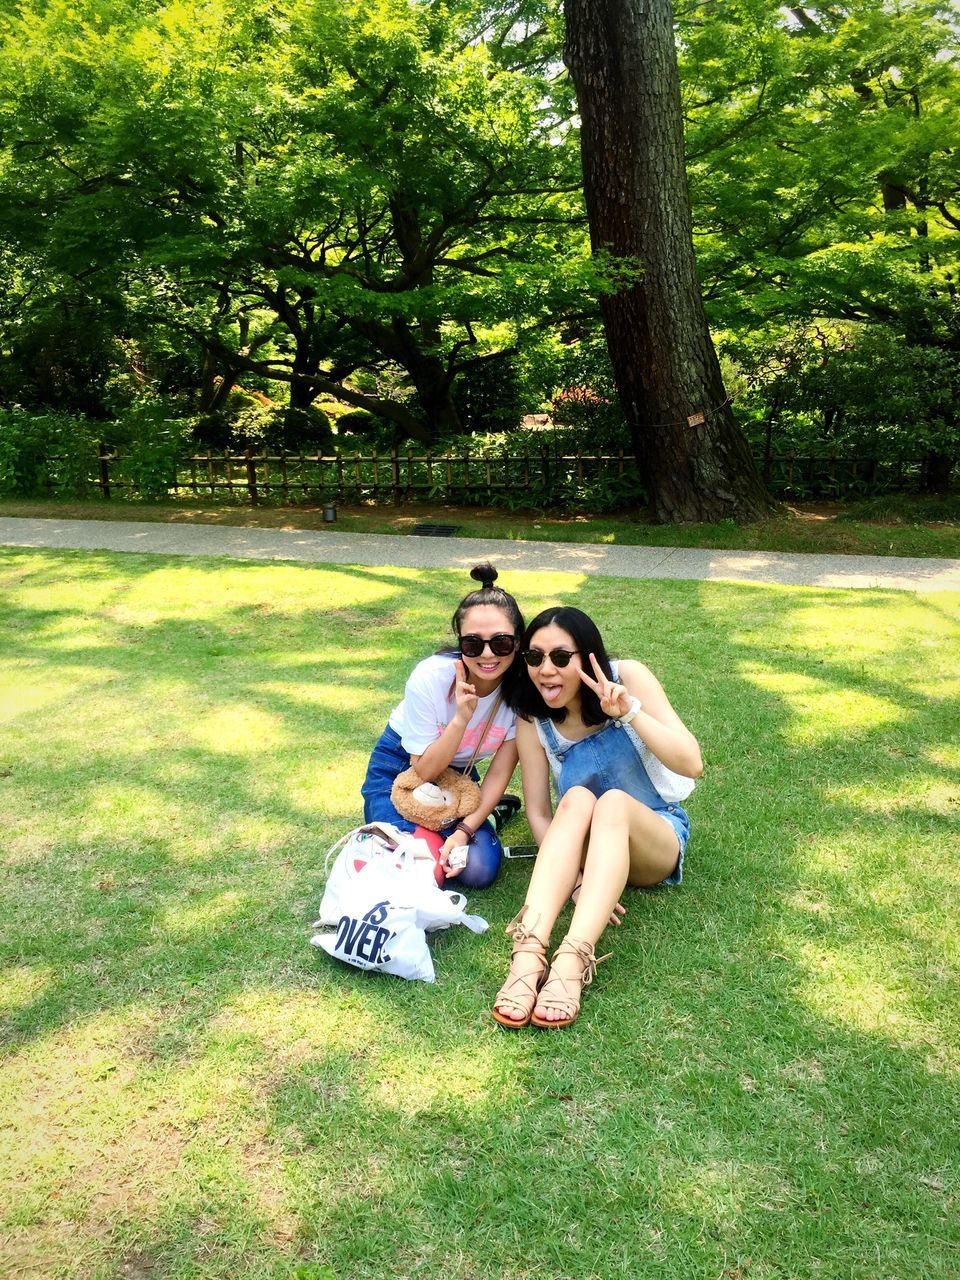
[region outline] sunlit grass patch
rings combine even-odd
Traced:
[[[452,931],[435,939],[436,987],[341,968],[307,945],[329,846],[357,819],[363,766],[414,661],[445,642],[454,605],[471,583],[462,572],[208,562],[78,553],[0,552],[0,702],[10,712],[0,744],[0,1026],[6,1054],[0,1070],[0,1274],[76,1280],[317,1280],[412,1276],[461,1280],[723,1276],[919,1280],[949,1274],[957,1253],[960,1009],[957,707],[948,695],[960,666],[957,597],[669,582],[633,583],[565,574],[504,574],[528,614],[563,600],[597,614],[615,654],[647,659],[702,743],[708,771],[690,804],[695,829],[682,888],[633,894],[577,1024],[565,1034],[501,1033],[488,1015],[510,949],[501,929],[521,902],[530,864],[508,864],[496,886],[469,903],[493,925],[483,937]],[[525,839],[522,817],[507,838]]]
[[[45,965],[11,965],[0,977],[0,1012],[6,1014],[16,1009],[37,995],[54,977],[52,967]]]
[[[818,1016],[887,1039],[893,1046],[937,1049],[950,1054],[955,1068],[960,1067],[960,1057],[953,1037],[957,1029],[955,1021],[945,1044],[937,1008],[929,1009],[925,1018],[915,1006],[911,983],[900,983],[891,974],[891,948],[880,941],[873,944],[826,947],[821,943],[810,943],[801,948],[800,958],[807,970],[807,978],[798,985],[797,993]]]
[[[879,698],[869,693],[848,688],[838,689],[835,684],[804,673],[786,673],[775,667],[761,668],[748,662],[743,668],[744,677],[763,689],[769,690],[788,703],[793,713],[786,731],[791,740],[800,743],[813,743],[853,727],[859,730],[869,726],[893,726],[897,721],[907,717],[908,711],[889,698]]]

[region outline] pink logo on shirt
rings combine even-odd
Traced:
[[[483,738],[483,748],[484,754],[495,752],[505,739],[507,730],[503,726],[492,725]],[[480,725],[466,730],[457,753],[459,755],[472,752],[479,742],[484,726]],[[448,725],[438,722],[438,736],[443,733]]]

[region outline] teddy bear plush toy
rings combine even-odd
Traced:
[[[480,789],[477,783],[467,776],[449,767],[443,770],[434,782],[424,782],[414,767],[410,767],[395,778],[391,794],[392,803],[399,813],[408,820],[433,831],[438,831],[473,812],[480,804]]]

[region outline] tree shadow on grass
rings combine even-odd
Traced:
[[[123,1153],[98,1157],[126,1194],[102,1225],[80,1215],[87,1238],[102,1234],[99,1276],[122,1276],[132,1253],[155,1275],[282,1276],[298,1263],[329,1263],[337,1276],[718,1276],[948,1276],[956,1266],[955,1093],[954,961],[942,949],[942,902],[929,878],[929,852],[949,838],[949,814],[918,809],[918,777],[951,783],[954,771],[915,755],[888,756],[886,722],[861,730],[810,733],[808,708],[774,687],[798,676],[896,705],[899,748],[949,739],[950,710],[904,681],[840,656],[804,655],[790,629],[800,611],[848,596],[685,584],[588,584],[569,596],[604,621],[618,651],[646,658],[704,744],[709,773],[691,805],[696,825],[686,883],[678,891],[629,894],[629,913],[575,1027],[566,1033],[500,1032],[487,1014],[508,954],[502,928],[522,897],[529,864],[509,865],[495,887],[470,901],[494,926],[485,938],[454,932],[434,940],[439,988],[351,972],[306,948],[306,925],[319,898],[321,852],[355,817],[337,792],[326,805],[283,781],[346,751],[352,803],[368,750],[402,687],[412,655],[433,648],[436,620],[406,578],[375,602],[331,623],[327,610],[251,613],[249,601],[193,619],[163,618],[149,626],[151,666],[131,622],[106,618],[101,643],[62,653],[57,637],[70,609],[17,634],[17,656],[59,672],[65,662],[115,674],[130,708],[148,707],[166,680],[231,710],[256,705],[284,730],[257,752],[227,752],[176,735],[124,743],[111,725],[61,760],[54,716],[36,746],[40,766],[14,778],[47,806],[58,796],[69,820],[47,825],[40,857],[14,865],[5,950],[14,965],[47,973],[44,987],[13,1010],[10,1045],[52,1098],[38,1125],[77,1127],[54,1084],[93,1108],[98,1092],[133,1110],[158,1151],[172,1143],[182,1170],[161,1169],[144,1204]],[[127,835],[104,847],[97,805],[109,783],[131,802]],[[743,627],[752,612],[764,627],[779,618],[784,642],[762,656],[774,679],[756,680],[757,651]],[[855,793],[875,783],[882,764],[883,792],[900,794],[899,806],[870,809]],[[341,709],[336,691],[368,681],[371,701]],[[316,650],[321,626],[324,653],[309,688],[297,653]],[[346,596],[367,570],[330,570]],[[112,1018],[120,1021],[114,1042],[86,1060]],[[905,834],[926,852],[913,865],[902,855]],[[914,619],[900,637],[905,651],[925,624]],[[860,858],[872,859],[869,880],[854,875]],[[29,1230],[41,1232],[51,1214],[42,1207]],[[63,1183],[88,1176],[64,1164]],[[358,644],[380,655],[346,658]],[[872,595],[855,607],[884,612]]]

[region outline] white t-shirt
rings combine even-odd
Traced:
[[[390,715],[389,724],[397,732],[406,751],[413,755],[420,755],[441,735],[456,713],[456,701],[452,689],[455,679],[455,658],[444,655],[433,655],[418,664],[407,681],[404,699]],[[464,767],[469,761],[495,701],[499,689],[480,698],[452,763]],[[493,755],[503,741],[516,738],[516,714],[501,701],[494,720],[484,738],[477,759],[485,759]]]

